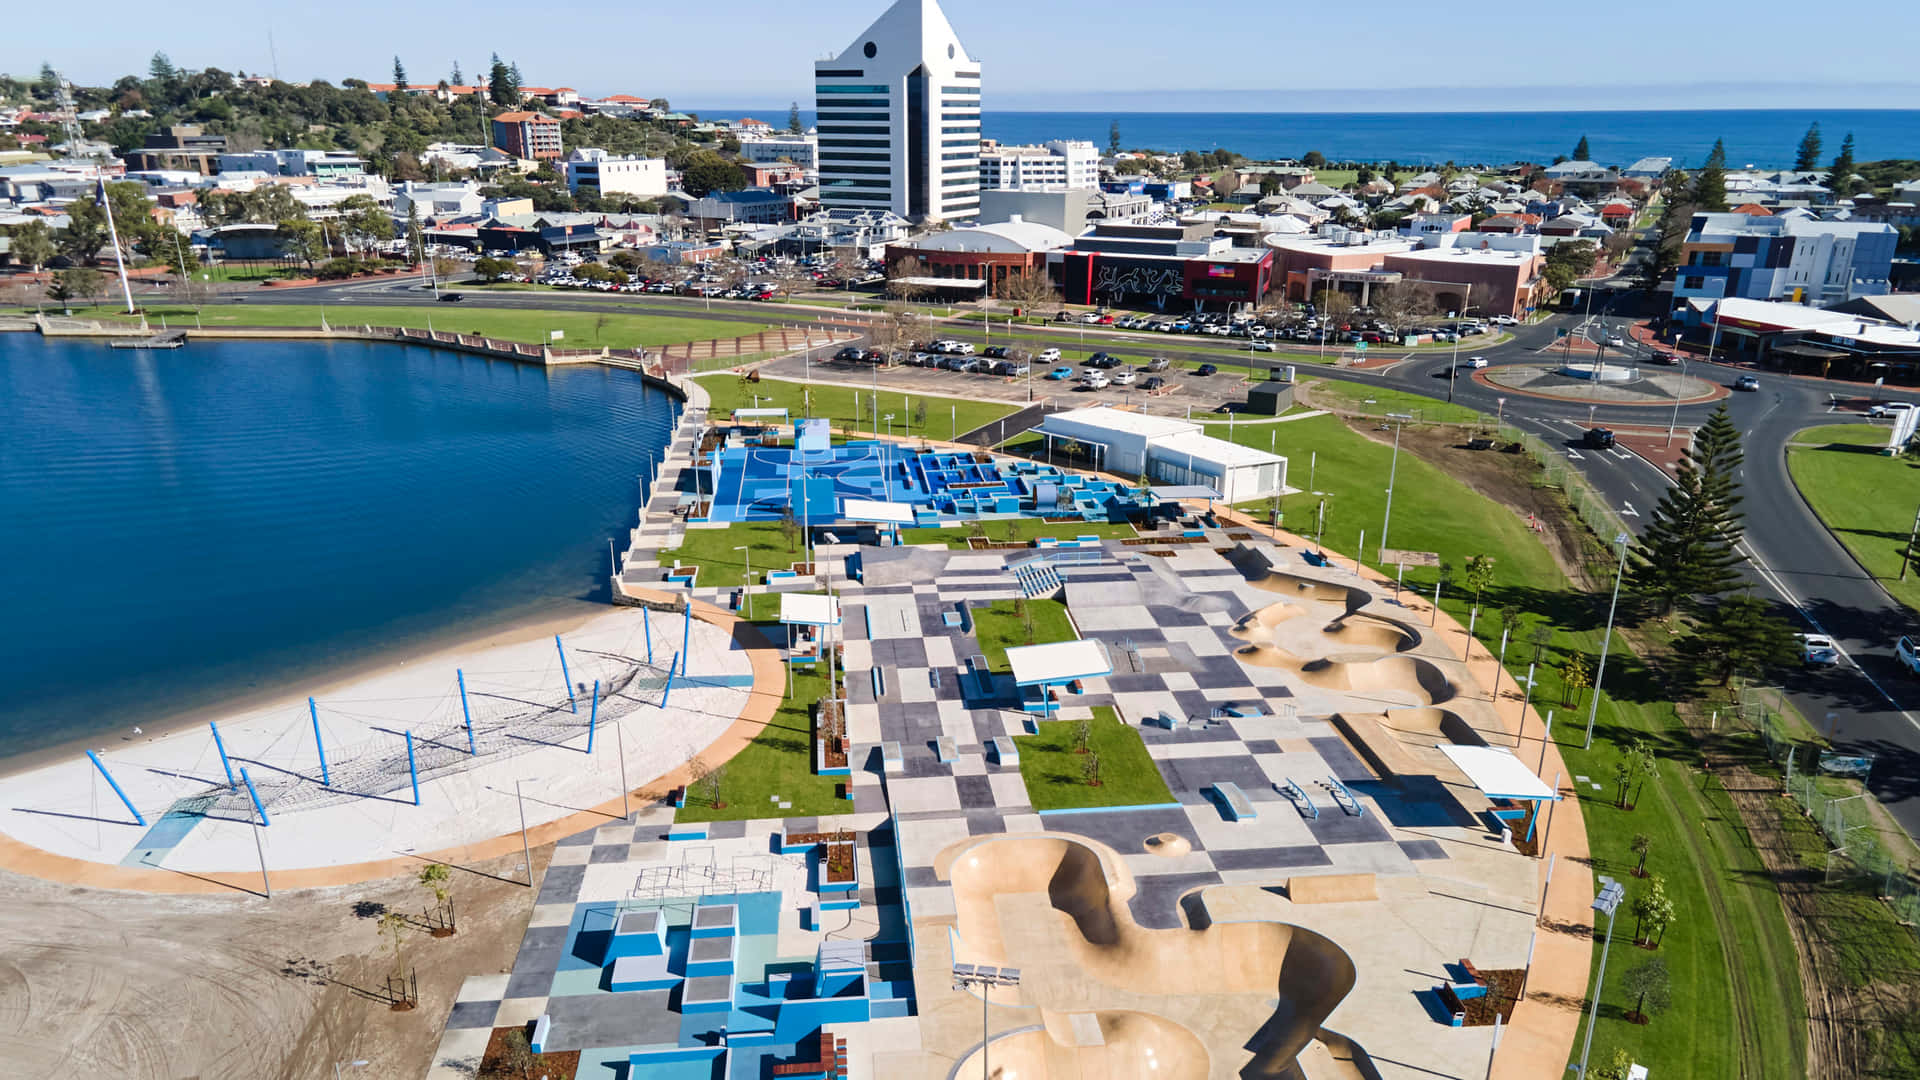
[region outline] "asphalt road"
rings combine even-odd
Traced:
[[[1745,434],[1746,571],[1758,594],[1770,597],[1796,622],[1834,637],[1846,654],[1839,667],[1783,672],[1782,686],[1810,722],[1829,727],[1841,749],[1876,756],[1870,786],[1910,834],[1920,835],[1920,724],[1920,687],[1893,662],[1892,644],[1915,620],[1849,557],[1800,498],[1786,471],[1785,444],[1803,427],[1865,419],[1832,411],[1829,395],[1858,396],[1862,386],[1768,374],[1759,393],[1734,393],[1727,401],[1733,421]],[[1334,366],[1301,365],[1300,374],[1382,385],[1446,401],[1451,380],[1455,401],[1503,418],[1571,451],[1589,424],[1653,427],[1676,419],[1683,430],[1702,422],[1718,403],[1679,407],[1598,405],[1504,394],[1465,377],[1446,379],[1451,352],[1415,355],[1385,371],[1359,372]],[[486,291],[466,287],[464,307],[614,310],[731,322],[804,322],[820,314],[802,309],[677,297]],[[1228,373],[1244,365],[1260,370],[1289,362],[1285,358],[1235,349],[1233,340],[1124,333],[1062,325],[1021,329],[1022,334],[1063,348],[1102,349],[1131,360],[1155,356],[1216,362]],[[1493,365],[1540,362],[1563,331],[1596,339],[1626,328],[1632,293],[1601,293],[1595,311],[1561,315],[1519,330],[1500,346],[1464,342],[1459,355],[1485,355]],[[1570,454],[1568,459],[1636,532],[1669,483],[1664,472],[1625,450]],[[255,296],[261,302],[343,305],[428,305],[435,299],[414,283],[345,283]],[[977,342],[991,337],[973,325],[945,324],[938,333]],[[1735,369],[1695,362],[1688,373],[1731,383]],[[1638,347],[1628,346],[1626,360],[1642,355]]]

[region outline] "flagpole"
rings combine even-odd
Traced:
[[[137,314],[137,310],[132,300],[123,258],[117,236],[117,229],[114,222],[112,207],[105,186],[105,174],[103,166],[97,174],[98,201],[105,214],[110,229],[110,241],[114,249],[119,279],[129,315]]]

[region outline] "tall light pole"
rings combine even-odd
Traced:
[[[1388,485],[1386,489],[1386,503],[1379,545],[1380,559],[1384,559],[1391,516],[1394,483],[1397,473],[1397,460],[1401,433],[1404,423],[1412,419],[1412,415],[1397,413],[1388,413],[1385,418],[1395,422],[1395,438]]]
[[[1591,905],[1593,911],[1607,913],[1609,920],[1607,940],[1603,946],[1602,962],[1599,969],[1592,997],[1592,1012],[1589,1018],[1581,1059],[1577,1065],[1568,1065],[1583,1080],[1587,1077],[1588,1060],[1603,986],[1607,960],[1614,929],[1614,921],[1617,909],[1624,898],[1624,887],[1610,877],[1601,876],[1602,889]]]
[[[524,803],[521,791],[521,786],[524,782],[533,781],[538,782],[541,777],[528,777],[515,779],[515,792],[523,843],[523,857],[525,861],[528,880],[527,885],[532,888],[533,882],[529,843],[524,810]]]
[[[1677,427],[1678,410],[1680,406],[1680,399],[1676,393],[1672,411],[1666,445],[1671,446],[1674,439]],[[1686,374],[1686,358],[1677,353],[1673,354],[1679,362],[1681,370],[1682,388],[1686,385],[1684,381]]]
[[[1596,672],[1583,749],[1590,749],[1610,644],[1621,581],[1624,576],[1624,568],[1630,539],[1624,532],[1617,535],[1614,542],[1620,553],[1620,557],[1600,660]]]
[[[989,992],[992,987],[1017,987],[1020,983],[1020,969],[956,963],[952,965],[953,985],[955,990],[979,989],[983,1005],[983,1037],[981,1047],[983,1080],[992,1080],[989,1059],[990,1028],[989,1011]]]

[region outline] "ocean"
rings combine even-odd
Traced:
[[[1831,161],[1846,133],[1854,133],[1856,161],[1920,157],[1920,110],[1780,110],[1396,113],[1070,112],[984,111],[983,136],[1007,143],[1038,143],[1053,139],[1084,139],[1106,148],[1112,123],[1118,122],[1123,147],[1170,151],[1228,149],[1254,159],[1298,158],[1315,149],[1332,161],[1394,161],[1404,164],[1500,164],[1522,160],[1544,163],[1571,153],[1582,135],[1588,137],[1594,160],[1621,167],[1646,156],[1670,156],[1682,167],[1698,167],[1717,139],[1723,139],[1731,166],[1790,167],[1800,139],[1812,122],[1821,123],[1825,160]],[[786,122],[786,110],[696,109],[702,119],[736,119],[750,114],[781,127]],[[813,113],[802,110],[803,123],[813,125]]]
[[[200,343],[165,352],[114,351],[102,344],[0,332],[0,590],[8,615],[0,626],[0,756],[186,714],[244,695],[286,691],[341,671],[522,622],[591,612],[608,597],[609,537],[625,538],[634,518],[645,457],[664,448],[678,404],[631,373],[593,366],[553,370],[412,346],[318,342]]]

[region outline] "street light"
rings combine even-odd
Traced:
[[[1602,651],[1595,677],[1583,749],[1590,749],[1597,711],[1610,645],[1615,613],[1629,544],[1629,536],[1624,532],[1617,535],[1614,541],[1620,552],[1620,556]]]
[[[992,987],[1018,987],[1022,975],[1019,969],[957,963],[952,966],[953,987],[957,991],[979,989],[983,1004],[983,1038],[981,1046],[983,1080],[991,1080],[989,1061],[989,992]]]
[[[537,782],[542,778],[537,777],[516,778],[515,783],[515,792],[523,843],[523,856],[525,860],[528,879],[527,884],[530,888],[533,884],[529,842],[525,818],[523,797],[521,793],[521,785],[525,782]]]
[[[1601,876],[1602,889],[1591,905],[1592,910],[1607,914],[1609,921],[1607,939],[1603,947],[1602,961],[1594,986],[1592,1013],[1589,1019],[1581,1060],[1577,1065],[1570,1063],[1568,1067],[1584,1080],[1587,1074],[1588,1062],[1604,979],[1606,964],[1614,929],[1615,914],[1625,895],[1624,887],[1610,877]]]
[[[1386,505],[1379,545],[1380,559],[1384,560],[1391,514],[1394,483],[1397,472],[1397,460],[1401,433],[1404,423],[1413,420],[1412,415],[1399,413],[1387,413],[1386,418],[1396,423],[1393,455],[1391,460],[1389,481],[1386,491]]]

